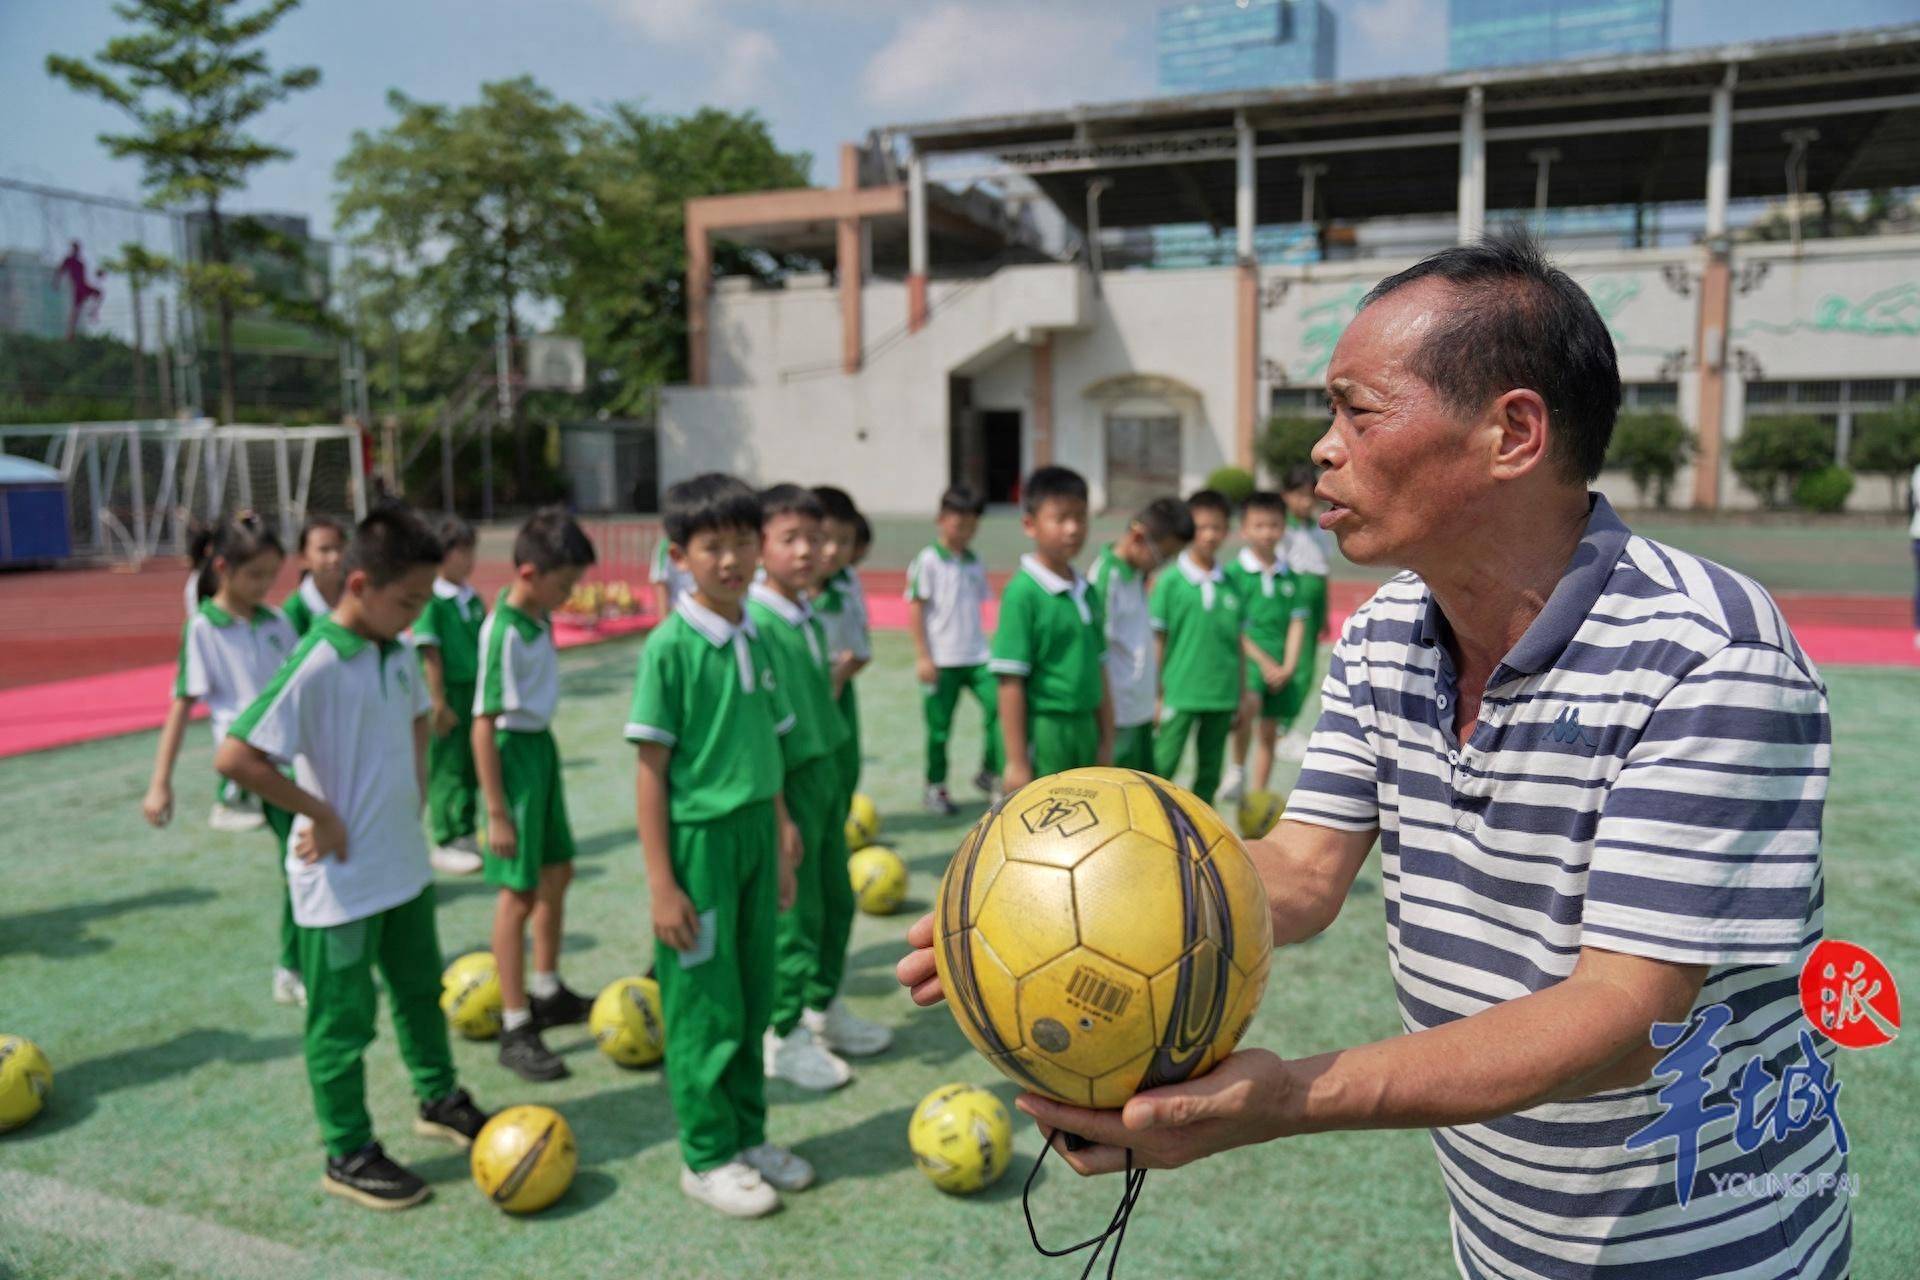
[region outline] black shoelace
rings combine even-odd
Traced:
[[[1050,1249],[1040,1242],[1031,1209],[1030,1198],[1033,1183],[1046,1157],[1053,1149],[1054,1131],[1049,1133],[1045,1148],[1029,1173],[1023,1188],[1022,1205],[1031,1241],[1036,1251],[1047,1257],[1064,1257],[1091,1248],[1092,1252],[1079,1280],[1089,1280],[1109,1242],[1113,1245],[1105,1273],[1106,1280],[1112,1280],[1115,1274],[1128,1223],[1142,1191],[1148,1170],[1134,1167],[1132,1149],[1126,1148],[1125,1185],[1121,1199],[1104,1231],[1069,1247]],[[1071,1144],[1073,1135],[1061,1135]]]

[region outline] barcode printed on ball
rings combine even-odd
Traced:
[[[1133,993],[1125,987],[1110,981],[1092,968],[1078,967],[1069,982],[1068,994],[1071,998],[1109,1017],[1119,1017],[1124,1011]]]

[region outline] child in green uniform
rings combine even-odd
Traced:
[[[985,566],[971,550],[985,503],[966,486],[953,486],[942,495],[936,522],[938,536],[910,565],[906,590],[926,734],[926,787],[923,804],[929,811],[949,816],[957,811],[947,789],[948,761],[947,750],[954,710],[963,690],[972,693],[982,710],[983,754],[981,768],[974,780],[978,789],[990,797],[999,784],[1003,760],[997,717],[997,682],[988,667],[989,648],[982,624],[982,611],[991,594]]]
[[[434,869],[451,874],[470,874],[481,869],[476,817],[478,789],[471,740],[471,719],[478,668],[478,644],[487,609],[468,582],[475,561],[475,534],[470,524],[449,512],[440,517],[435,530],[445,553],[430,601],[410,632],[420,656],[432,704],[427,807]]]
[[[195,702],[206,702],[217,746],[237,717],[256,699],[297,645],[297,637],[283,616],[263,601],[285,559],[279,538],[259,516],[242,512],[197,533],[194,547],[196,608],[184,626],[171,707],[158,743],[153,774],[142,807],[146,819],[161,828],[171,820],[175,800],[170,780]],[[251,831],[267,825],[274,835],[276,876],[283,890],[279,958],[271,977],[272,998],[279,1004],[304,1004],[293,915],[281,862],[291,817],[221,778],[208,823],[214,830]]]
[[[295,551],[304,573],[293,594],[282,603],[281,610],[297,635],[303,636],[317,618],[325,616],[337,605],[343,590],[343,562],[347,537],[346,526],[329,515],[317,514],[308,517],[302,527]]]
[[[665,1064],[684,1164],[680,1184],[684,1194],[733,1217],[759,1217],[780,1207],[778,1191],[810,1186],[814,1172],[804,1160],[767,1140],[763,1038],[776,997],[776,917],[794,901],[801,842],[782,795],[783,765],[779,740],[797,724],[785,685],[775,677],[767,644],[743,606],[760,552],[762,516],[755,493],[734,477],[708,473],[671,486],[665,496],[664,524],[675,564],[690,573],[693,587],[645,640],[625,735],[638,746],[637,810],[656,941],[655,962],[666,1029]]]
[[[550,1081],[569,1075],[565,1062],[546,1048],[539,1034],[544,1028],[586,1021],[592,1002],[561,984],[558,969],[566,890],[572,878],[575,848],[565,803],[559,755],[550,727],[559,696],[557,654],[553,646],[550,612],[564,603],[595,556],[591,541],[563,509],[547,508],[530,517],[515,536],[515,580],[502,591],[481,633],[471,735],[473,754],[487,813],[485,882],[499,888],[491,937],[504,1007],[498,1061],[528,1081]],[[530,922],[533,939],[533,975],[526,979],[525,938]]]
[[[1284,699],[1302,648],[1309,610],[1296,600],[1295,579],[1277,552],[1285,528],[1286,508],[1280,494],[1261,490],[1249,496],[1242,513],[1241,536],[1243,545],[1236,557],[1224,566],[1226,577],[1245,605],[1246,629],[1241,645],[1246,661],[1246,685],[1257,701],[1257,717],[1243,717],[1233,734],[1233,760],[1220,789],[1222,801],[1237,801],[1245,792],[1266,790],[1270,780],[1277,726],[1285,716]],[[1251,738],[1252,766],[1246,765]]]
[[[1313,466],[1301,464],[1289,469],[1281,491],[1288,511],[1287,528],[1279,549],[1295,584],[1295,605],[1306,610],[1302,644],[1292,674],[1284,689],[1279,714],[1280,740],[1276,749],[1277,758],[1297,763],[1305,757],[1311,724],[1295,724],[1316,688],[1318,645],[1328,623],[1329,538],[1317,525],[1318,502],[1313,493],[1319,473]]]
[[[1194,523],[1194,540],[1155,584],[1148,611],[1156,634],[1162,678],[1162,713],[1155,739],[1155,773],[1172,779],[1191,736],[1197,745],[1193,792],[1210,804],[1219,785],[1227,737],[1241,708],[1243,685],[1243,603],[1216,561],[1226,535],[1231,507],[1223,494],[1204,488],[1190,496],[1187,504]]]
[[[854,564],[864,558],[871,541],[871,529],[844,490],[831,486],[818,486],[812,491],[823,507],[822,542],[812,603],[824,627],[833,657],[832,674],[835,699],[849,732],[835,756],[849,797],[858,789],[862,763],[862,737],[855,677],[872,661],[867,604]]]
[[[999,708],[1006,758],[1004,789],[1009,794],[1038,776],[1110,762],[1113,744],[1113,706],[1104,671],[1105,623],[1101,595],[1071,564],[1084,547],[1088,523],[1088,490],[1083,477],[1068,468],[1040,467],[1028,477],[1023,493],[1023,530],[1035,545],[1004,590],[989,666],[999,679]]]
[[[376,1209],[401,1209],[424,1200],[431,1190],[420,1176],[390,1160],[375,1140],[365,1098],[363,1054],[375,1033],[377,967],[387,993],[398,1045],[420,1104],[414,1129],[467,1147],[488,1118],[457,1083],[440,996],[442,956],[436,930],[431,869],[419,817],[425,768],[427,695],[414,653],[400,637],[428,600],[441,551],[431,531],[413,512],[398,508],[376,512],[356,528],[345,558],[344,592],[333,614],[320,617],[262,694],[238,717],[215,757],[222,775],[294,815],[285,854],[307,1001],[303,1052],[327,1156],[324,1189]]]
[[[1113,762],[1116,766],[1151,773],[1154,768],[1152,745],[1159,686],[1156,644],[1149,619],[1147,587],[1150,576],[1182,550],[1193,534],[1193,521],[1185,504],[1176,496],[1155,499],[1133,517],[1123,535],[1101,551],[1087,577],[1100,596],[1106,619],[1106,671],[1116,728]]]
[[[805,597],[819,547],[822,506],[811,492],[794,485],[776,485],[758,495],[763,519],[760,578],[751,589],[747,612],[769,654],[773,671],[796,715],[795,728],[781,739],[784,773],[782,793],[802,841],[794,904],[779,917],[776,997],[764,1045],[766,1074],[818,1092],[845,1085],[853,1073],[839,1054],[868,1055],[886,1050],[892,1038],[885,1028],[852,1015],[838,995],[855,908],[844,829],[849,799],[836,755],[848,732],[831,691],[831,657],[823,630]]]

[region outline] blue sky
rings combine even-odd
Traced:
[[[384,97],[390,87],[429,101],[468,102],[482,81],[528,73],[562,96],[587,105],[638,99],[657,111],[680,112],[707,102],[759,110],[783,146],[814,153],[816,180],[834,181],[834,148],[879,124],[1151,95],[1153,0],[311,0],[278,27],[268,47],[280,66],[311,62],[322,69],[322,85],[262,117],[260,134],[297,152],[296,160],[264,168],[234,207],[303,213],[323,232],[332,225],[332,168],[353,130],[378,128],[392,118]],[[109,0],[0,0],[0,83],[10,125],[0,136],[0,176],[138,199],[137,167],[107,158],[94,136],[120,126],[119,114],[48,79],[42,67],[47,53],[92,54],[119,27]],[[1920,0],[1851,0],[1845,5],[1809,5],[1803,0],[1674,0],[1673,41],[1682,47],[1920,20]],[[1445,0],[1330,0],[1340,17],[1339,68],[1342,79],[1439,71],[1445,58]]]

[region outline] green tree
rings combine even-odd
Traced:
[[[448,331],[472,335],[490,330],[503,311],[508,342],[518,343],[520,306],[555,299],[586,221],[591,200],[583,153],[593,138],[592,120],[527,77],[482,84],[478,103],[459,107],[416,101],[395,90],[387,98],[398,120],[378,132],[356,131],[336,170],[338,223],[361,247],[398,256],[416,297],[413,305]],[[514,433],[517,492],[525,499],[533,483],[531,453],[526,431]]]
[[[1620,414],[1611,438],[1605,464],[1608,469],[1623,469],[1629,471],[1642,506],[1646,505],[1650,490],[1658,507],[1668,506],[1671,483],[1679,469],[1695,452],[1695,439],[1675,415],[1659,412],[1638,412]]]
[[[1311,450],[1329,428],[1328,417],[1288,416],[1271,417],[1256,444],[1259,461],[1276,480],[1282,480],[1293,466],[1312,463]]]
[[[135,413],[147,413],[145,381],[144,291],[148,285],[173,273],[173,263],[168,257],[148,251],[139,241],[124,242],[117,256],[102,264],[102,275],[119,275],[127,280],[133,311],[133,368]]]
[[[1865,415],[1855,420],[1849,448],[1848,464],[1857,472],[1882,475],[1889,482],[1892,507],[1896,512],[1903,508],[1907,482],[1913,468],[1920,465],[1920,397],[1914,397],[1888,412]]]
[[[1832,428],[1818,419],[1805,416],[1763,416],[1748,418],[1729,452],[1729,462],[1739,481],[1769,507],[1784,505],[1783,491],[1790,494],[1803,476],[1828,466],[1833,460]]]
[[[91,62],[61,55],[48,56],[46,70],[79,92],[94,95],[122,110],[135,123],[132,132],[100,134],[99,140],[114,157],[139,159],[150,204],[157,206],[188,204],[203,210],[207,220],[206,261],[189,263],[182,275],[190,294],[216,312],[221,380],[221,420],[232,422],[236,410],[232,318],[251,290],[250,272],[233,264],[221,198],[244,187],[252,170],[293,153],[248,134],[247,124],[272,105],[319,82],[320,72],[310,65],[276,73],[258,43],[299,0],[269,0],[251,14],[239,12],[240,0],[129,0],[114,9],[132,31],[109,40]]]
[[[591,389],[594,406],[617,414],[643,411],[658,386],[687,379],[685,202],[692,197],[807,186],[811,156],[781,151],[758,115],[704,108],[685,116],[653,116],[630,104],[616,104],[595,129],[586,167],[592,196],[589,213],[569,248],[562,328],[585,339],[590,363],[599,375]],[[719,241],[713,247],[716,272],[769,277],[806,260],[775,257]]]

